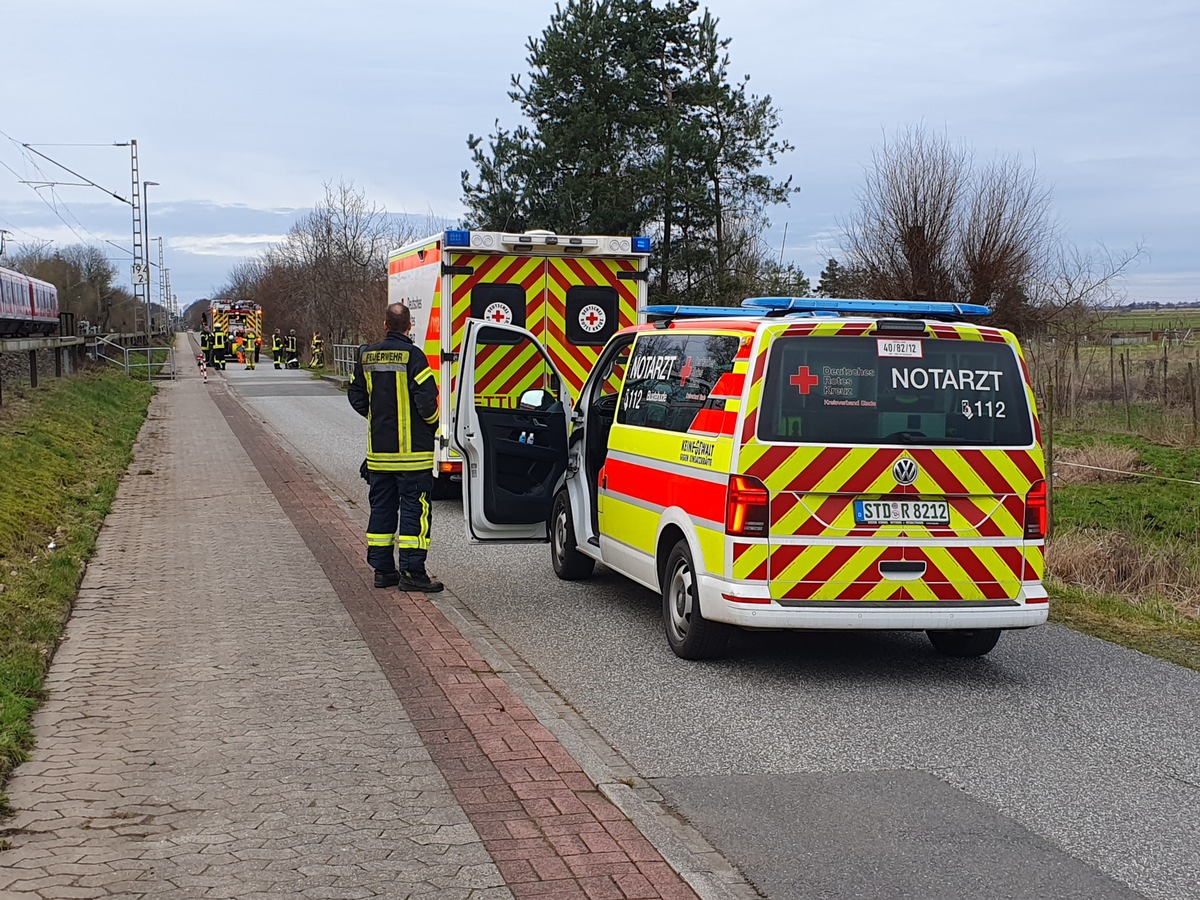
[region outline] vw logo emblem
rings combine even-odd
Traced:
[[[905,457],[896,461],[892,468],[892,473],[897,483],[904,486],[914,484],[919,472],[917,464],[912,459]]]

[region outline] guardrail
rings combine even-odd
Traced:
[[[346,377],[351,377],[357,358],[358,345],[342,344],[333,344],[333,358],[334,368],[337,373]]]
[[[122,367],[126,373],[140,377],[143,370],[147,380],[154,378],[168,378],[172,380],[176,378],[175,356],[173,347],[153,347],[129,348],[103,337],[97,336],[91,351],[94,359]]]

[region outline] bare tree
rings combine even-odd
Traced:
[[[868,297],[884,299],[917,299],[983,303],[996,311],[999,325],[1021,325],[1031,285],[1043,270],[1056,233],[1049,217],[1050,191],[1041,185],[1034,170],[1012,157],[977,169],[971,150],[913,125],[873,152],[864,187],[857,195],[858,210],[841,223],[848,266],[862,275],[862,288]]]
[[[1050,340],[1054,355],[1051,376],[1057,397],[1063,398],[1068,415],[1076,413],[1085,375],[1082,348],[1101,337],[1104,323],[1126,299],[1125,279],[1128,272],[1147,252],[1140,242],[1130,251],[1111,251],[1102,244],[1087,252],[1069,244],[1060,245],[1054,251],[1044,280],[1037,285],[1030,302],[1039,327]]]

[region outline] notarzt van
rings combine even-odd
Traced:
[[[737,309],[648,307],[652,321],[617,332],[602,351],[573,406],[569,383],[530,332],[471,319],[466,326],[453,426],[454,439],[466,459],[464,505],[469,536],[476,541],[549,541],[554,569],[562,579],[586,579],[598,561],[661,594],[666,637],[674,653],[690,659],[720,655],[733,626],[749,629],[922,629],[942,653],[972,657],[992,650],[1001,630],[1044,624],[1048,606],[1042,580],[1047,513],[1044,461],[1032,389],[1021,349],[1011,332],[961,321],[987,308],[960,304],[758,298]],[[539,383],[506,406],[475,399],[493,347],[525,343],[539,357]]]

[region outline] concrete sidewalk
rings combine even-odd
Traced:
[[[697,895],[445,617],[423,595],[373,589],[358,524],[226,393],[223,378],[184,367],[179,380],[161,387],[103,532],[47,683],[50,698],[36,717],[37,750],[8,785],[16,816],[0,825],[11,848],[0,853],[0,897],[174,897],[683,898]]]

